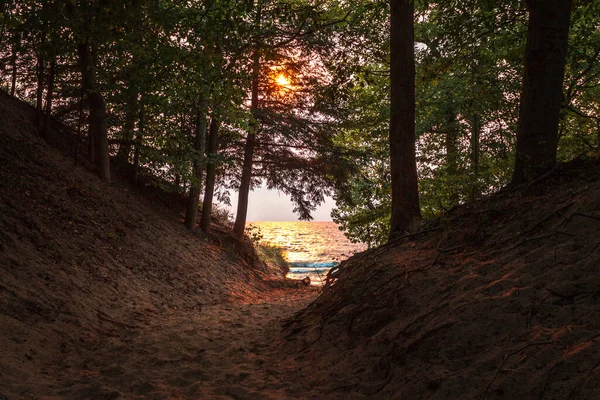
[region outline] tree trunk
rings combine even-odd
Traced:
[[[10,61],[12,78],[11,76],[11,87],[10,94],[14,97],[16,92],[17,72],[18,74],[17,67],[17,56],[18,48],[20,44],[20,33],[16,33],[14,41],[12,47],[11,57]]]
[[[392,196],[390,230],[390,239],[411,230],[413,222],[420,217],[420,213],[415,148],[415,70],[414,47],[414,4],[412,0],[390,0],[391,12],[391,99],[390,144]]]
[[[597,150],[600,151],[600,118],[598,119],[597,120]]]
[[[516,184],[533,180],[555,167],[557,151],[559,115],[562,99],[562,83],[565,69],[571,8],[571,0],[528,0],[529,21],[520,106],[519,121],[517,136],[515,167],[511,183]]]
[[[452,110],[450,110],[447,116],[445,145],[446,149],[446,168],[449,179],[447,180],[450,184],[448,188],[451,205],[455,205],[459,203],[460,199],[459,191],[456,183],[458,175],[459,169],[458,139],[459,133],[457,118],[456,113]]]
[[[258,112],[259,106],[258,102],[259,88],[260,66],[261,57],[258,43],[255,43],[255,50],[253,56],[252,85],[251,90],[251,112],[253,116],[253,120],[248,133],[245,147],[240,186],[238,194],[238,203],[235,222],[232,233],[242,236],[244,233],[246,221],[250,187],[252,175],[254,150],[256,145],[256,135],[259,129],[258,116]],[[257,5],[258,6],[255,22],[255,27],[260,31],[261,20],[262,1],[258,0]]]
[[[135,147],[133,161],[133,170],[131,178],[133,182],[137,184],[139,179],[140,161],[141,152],[142,144],[144,136],[145,124],[145,112],[144,99],[142,96],[139,103],[138,130],[136,137]]]
[[[39,54],[37,55],[36,74],[37,79],[36,98],[36,113],[35,120],[36,128],[40,133],[42,128],[43,114],[43,93],[45,84],[44,75],[45,65],[45,61],[44,56],[42,52],[44,50],[39,50]],[[42,40],[42,45],[44,42]]]
[[[188,230],[193,230],[196,224],[202,180],[204,161],[203,163],[206,141],[206,102],[201,99],[198,103],[198,108],[196,116],[195,133],[193,148],[195,154],[193,162],[191,187],[189,193],[185,218],[185,225]]]
[[[254,149],[256,145],[256,134],[258,130],[257,114],[258,108],[259,75],[260,63],[260,55],[257,50],[254,55],[253,66],[252,92],[251,99],[251,111],[254,117],[254,123],[252,124],[248,133],[245,147],[240,186],[238,196],[238,203],[235,222],[234,224],[233,233],[242,236],[244,233],[247,216],[250,186],[252,174]]]
[[[46,100],[44,117],[43,126],[41,132],[41,137],[47,138],[50,120],[52,109],[53,96],[55,83],[56,67],[56,56],[53,56],[50,65],[50,69],[48,79]]]
[[[471,150],[471,186],[469,196],[469,201],[476,201],[480,194],[480,190],[478,181],[479,177],[479,147],[481,128],[480,116],[478,114],[474,114],[473,116],[471,138],[470,142]]]
[[[126,112],[122,137],[124,140],[120,145],[117,154],[117,159],[124,165],[129,163],[129,158],[131,151],[132,143],[135,132],[135,122],[139,113],[138,106],[138,95],[137,90],[133,89],[130,87],[126,94],[127,95],[126,102]]]
[[[448,173],[452,176],[456,176],[458,172],[458,143],[457,145],[459,131],[458,130],[457,122],[455,113],[451,111],[447,116],[446,133],[445,143],[446,151],[446,161]]]
[[[218,148],[218,133],[220,124],[217,118],[213,116],[210,126],[208,140],[208,147],[207,152],[209,156],[207,165],[205,191],[201,218],[200,223],[200,227],[205,233],[209,233],[211,221],[213,202],[215,184],[217,163],[216,160]]]
[[[95,61],[91,46],[86,43],[79,45],[78,51],[79,55],[84,91],[88,100],[89,106],[89,129],[90,141],[93,145],[94,164],[99,178],[103,181],[110,183],[110,163],[106,123],[106,112],[104,99],[99,91],[97,82]]]

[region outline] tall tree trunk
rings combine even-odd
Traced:
[[[54,92],[56,69],[56,56],[53,56],[50,65],[50,69],[48,77],[47,90],[44,118],[43,125],[41,132],[41,137],[47,138],[50,120],[52,109],[53,96]]]
[[[256,42],[253,57],[252,83],[251,92],[251,112],[253,116],[253,120],[248,133],[245,147],[240,186],[238,194],[238,203],[235,222],[234,221],[233,233],[242,236],[244,233],[247,216],[249,193],[252,175],[254,150],[256,145],[256,136],[259,130],[258,115],[259,104],[258,99],[261,55],[258,42]],[[260,31],[262,10],[262,0],[257,0],[257,11],[255,19],[255,27]]]
[[[10,58],[11,72],[12,75],[11,80],[11,88],[10,92],[11,96],[15,96],[16,91],[17,73],[18,75],[17,66],[17,56],[18,48],[20,44],[20,33],[16,33],[14,41],[12,45],[11,60]]]
[[[212,213],[214,192],[216,176],[216,170],[217,164],[216,160],[218,148],[218,138],[219,126],[220,124],[217,118],[213,115],[210,126],[208,138],[208,150],[207,148],[208,159],[206,171],[206,178],[205,191],[202,212],[200,223],[200,227],[205,233],[209,233],[211,221]]]
[[[480,191],[478,179],[479,179],[479,155],[480,151],[479,146],[480,141],[481,125],[480,117],[476,112],[473,116],[470,145],[471,171],[471,186],[469,196],[469,201],[476,201],[480,194]]]
[[[79,45],[78,50],[80,65],[82,69],[82,78],[84,90],[89,104],[89,128],[90,140],[93,144],[94,163],[98,177],[103,181],[110,183],[110,163],[106,123],[106,114],[104,98],[99,91],[96,75],[95,57],[92,53],[93,47],[86,43]]]
[[[598,118],[596,122],[597,122],[597,141],[597,151],[600,151],[600,118]]]
[[[458,134],[459,134],[457,125],[456,114],[452,111],[450,111],[447,116],[446,127],[445,148],[446,146],[446,161],[448,172],[451,176],[456,176],[458,172]]]
[[[130,86],[126,94],[126,111],[122,137],[123,141],[120,145],[117,154],[117,159],[124,165],[129,163],[129,158],[131,151],[132,143],[135,132],[135,122],[139,114],[138,105],[138,91],[132,88],[130,82]]]
[[[459,167],[458,140],[459,132],[456,112],[450,110],[447,116],[446,127],[446,136],[445,140],[447,173],[449,178],[448,182],[455,183],[458,177]],[[452,205],[458,204],[460,199],[459,192],[457,185],[453,183],[448,189],[450,193],[449,198]]]
[[[528,0],[529,20],[521,97],[517,139],[515,167],[511,183],[515,184],[533,180],[551,169],[555,166],[557,152],[559,115],[562,98],[562,83],[565,69],[571,8],[571,0]]]
[[[48,22],[46,16],[49,5],[47,1],[42,1],[41,18],[41,23],[40,42],[37,51],[37,79],[36,102],[36,126],[38,133],[42,133],[43,127],[43,93],[46,81],[45,80],[46,56],[46,49]]]
[[[133,161],[133,171],[131,177],[133,182],[137,184],[139,179],[140,162],[141,150],[144,136],[145,128],[145,111],[144,98],[145,97],[141,96],[139,104],[138,129],[136,137],[134,154]]]
[[[195,226],[198,210],[202,179],[204,161],[203,163],[206,141],[206,102],[200,99],[198,106],[196,117],[195,132],[193,148],[195,154],[193,162],[191,187],[189,193],[185,218],[185,225],[188,230],[193,230]]]
[[[390,239],[410,230],[414,221],[420,217],[420,213],[415,148],[415,69],[414,46],[414,4],[412,0],[390,0],[391,12],[391,99],[390,144],[392,196],[392,202],[390,230]]]
[[[253,57],[253,71],[251,101],[251,111],[254,117],[254,123],[252,124],[248,133],[245,147],[240,186],[238,196],[238,203],[235,222],[234,224],[233,233],[242,236],[244,233],[246,222],[250,187],[252,175],[254,150],[256,145],[256,134],[259,128],[257,120],[259,81],[260,59],[260,53],[256,50]]]
[[[41,132],[43,117],[43,94],[45,83],[44,77],[45,63],[45,58],[42,52],[44,50],[39,50],[39,53],[37,55],[36,74],[37,78],[36,99],[36,114],[35,118],[36,128],[39,132]],[[43,40],[42,43],[43,44],[45,40]]]

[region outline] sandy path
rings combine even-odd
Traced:
[[[285,364],[277,352],[277,344],[282,340],[280,322],[310,302],[316,294],[297,290],[287,291],[275,290],[251,302],[245,303],[239,302],[205,306],[199,311],[168,311],[160,315],[149,314],[138,318],[148,322],[132,327],[108,320],[102,321],[106,328],[94,349],[73,353],[66,357],[59,380],[51,393],[62,398],[111,399],[125,398],[178,399],[269,399],[306,398],[308,394],[301,380],[294,380],[293,366]]]

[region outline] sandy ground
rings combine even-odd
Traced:
[[[185,230],[179,218],[183,205],[177,196],[133,186],[116,178],[112,185],[103,185],[85,165],[75,168],[70,160],[36,135],[33,108],[0,92],[0,276],[0,399],[264,399],[307,398],[306,387],[283,358],[281,322],[313,300],[317,292],[301,285],[275,279],[277,274],[266,266],[257,264],[248,248],[224,233],[215,242]],[[60,126],[50,132],[60,137]]]
[[[575,164],[536,184],[496,194],[477,203],[464,205],[433,221],[421,233],[410,235],[351,258],[329,277],[329,287],[306,309],[315,292],[275,278],[271,270],[254,262],[250,251],[225,234],[217,243],[186,231],[180,221],[181,204],[162,193],[152,195],[124,183],[102,184],[88,169],[76,167],[35,135],[32,107],[0,95],[0,368],[0,399],[355,399],[512,399],[600,399],[600,161]]]
[[[307,304],[315,295],[315,291],[300,290],[273,290],[249,302],[234,302],[203,306],[200,311],[176,311],[138,316],[136,323],[119,321],[104,316],[99,327],[89,333],[87,344],[66,354],[63,359],[47,372],[57,380],[47,386],[24,381],[20,386],[13,387],[11,392],[21,398],[50,399],[61,398],[76,399],[278,399],[311,397],[301,381],[295,379],[293,367],[287,365],[280,355],[282,336],[280,322]]]

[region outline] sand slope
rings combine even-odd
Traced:
[[[179,198],[150,190],[141,191],[118,179],[110,187],[101,183],[82,161],[76,169],[71,160],[35,135],[34,112],[29,106],[0,92],[0,308],[0,398],[19,399],[59,398],[76,399],[145,398],[247,398],[245,393],[263,393],[266,398],[279,398],[285,386],[277,375],[278,358],[271,355],[271,344],[278,341],[279,321],[305,305],[305,297],[314,298],[315,291],[278,281],[276,273],[256,263],[245,247],[226,235],[215,243],[191,234],[182,227],[180,211],[184,209]],[[51,136],[60,138],[65,127],[55,124]]]
[[[316,301],[288,322],[289,350],[294,361],[328,373],[306,377],[313,385],[350,398],[367,396],[389,399],[600,399],[600,161],[587,161],[564,166],[545,179],[530,185],[499,193],[480,202],[461,206],[423,227],[423,233],[405,237],[350,259],[331,277],[333,285]]]

